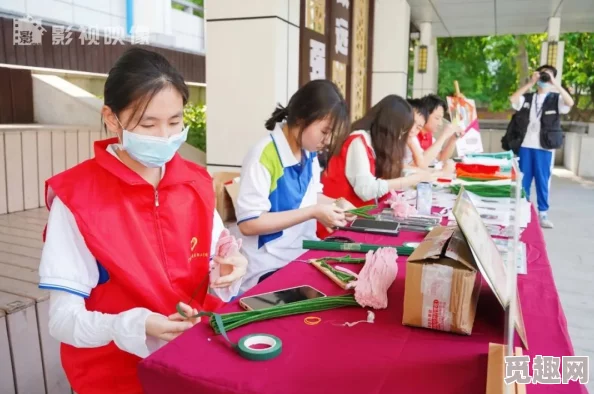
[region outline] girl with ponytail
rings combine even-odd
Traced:
[[[316,153],[327,148],[331,154],[342,144],[348,129],[348,111],[346,103],[337,87],[328,80],[314,80],[301,87],[291,98],[286,108],[279,105],[265,123],[265,128],[271,132],[255,145],[249,152],[243,162],[236,208],[238,226],[243,236],[242,251],[249,261],[248,270],[242,284],[241,291],[246,291],[303,253],[302,240],[316,240],[316,221],[329,228],[346,225],[345,210],[333,204],[334,200],[324,196],[320,179],[321,170]]]

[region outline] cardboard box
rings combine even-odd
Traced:
[[[235,208],[235,204],[237,200],[237,196],[239,191],[239,184],[238,179],[241,173],[235,172],[219,172],[213,174],[213,179],[215,191],[216,208],[223,222],[227,222],[236,221]]]
[[[409,257],[407,261],[405,283],[403,324],[469,335],[471,334],[475,317],[480,287],[480,274],[477,278],[478,268],[471,251],[460,230],[456,227],[435,227]]]
[[[471,335],[475,317],[481,280],[485,280],[507,315],[507,320],[512,322],[525,348],[529,348],[523,318],[517,283],[512,287],[510,272],[482,220],[468,193],[462,187],[452,211],[457,222],[457,227],[436,227],[431,231],[408,259],[405,281],[403,324]],[[511,343],[514,338],[505,338]]]

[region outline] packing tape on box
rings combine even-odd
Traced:
[[[423,266],[421,282],[422,302],[422,326],[427,328],[444,331],[450,331],[452,322],[452,315],[450,311],[450,302],[453,277],[454,270],[453,267],[436,264],[428,264]]]

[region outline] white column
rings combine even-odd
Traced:
[[[423,22],[420,26],[420,44],[415,47],[414,77],[413,82],[413,97],[416,98],[422,97],[428,94],[437,93],[438,83],[438,64],[437,43],[436,38],[432,36],[432,27],[430,22]],[[419,73],[418,69],[419,61],[418,63],[420,46],[427,46],[427,69],[425,73]]]
[[[209,171],[237,170],[250,147],[269,132],[264,128],[264,122],[272,113],[277,103],[286,104],[293,93],[298,89],[300,0],[260,0],[256,1],[234,0],[206,0],[205,11],[208,53],[206,58],[207,106],[207,162]]]
[[[170,0],[134,0],[133,11],[133,24],[138,27],[149,29],[149,43],[154,44],[171,47],[175,46],[175,37],[172,33],[171,22],[171,10],[172,8]]]
[[[408,66],[410,23],[410,6],[406,0],[375,0],[374,19],[372,75],[372,106],[388,94],[396,94],[406,98],[408,79]]]
[[[551,65],[557,68],[558,72],[556,79],[560,81],[562,77],[563,68],[564,52],[564,41],[559,41],[560,33],[560,24],[561,22],[559,17],[554,17],[549,19],[547,34],[548,36],[546,41],[542,43],[541,50],[540,64],[544,65],[548,63],[548,52],[549,46],[548,42],[554,41],[557,42],[557,54],[556,58]]]

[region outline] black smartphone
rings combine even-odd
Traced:
[[[399,229],[400,225],[398,222],[390,221],[386,221],[366,219],[358,219],[360,218],[354,220],[350,226],[346,227],[341,227],[338,229],[349,231],[361,232],[395,236],[399,234]]]
[[[240,298],[239,302],[241,307],[247,310],[260,310],[279,305],[283,305],[314,298],[326,297],[326,295],[318,290],[308,285],[304,285],[296,287],[284,289],[272,292]]]

